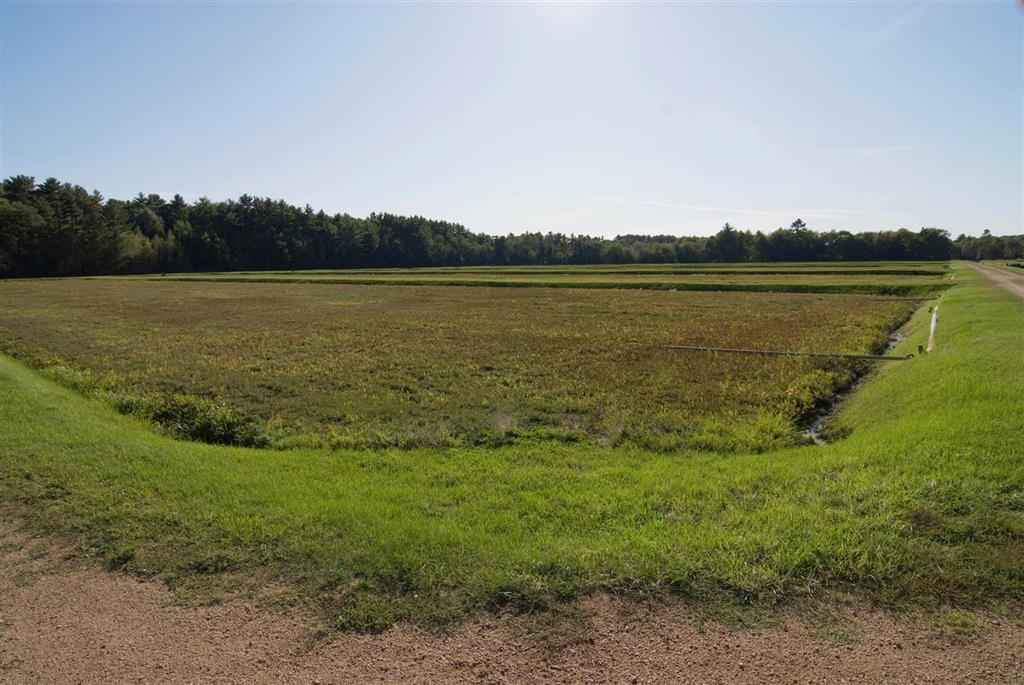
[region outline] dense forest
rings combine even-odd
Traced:
[[[934,228],[858,233],[810,230],[801,220],[769,233],[738,230],[727,224],[712,237],[624,235],[609,239],[554,233],[525,233],[498,237],[474,233],[456,223],[382,213],[363,218],[296,207],[283,201],[246,196],[216,203],[204,197],[190,204],[178,194],[168,201],[155,194],[139,195],[128,201],[104,198],[100,193],[51,178],[39,184],[30,176],[14,176],[3,181],[0,197],[0,277],[9,277],[232,270],[496,265],[841,260],[940,260],[956,257],[972,259],[1024,258],[1024,236],[961,236],[952,241],[947,232]]]

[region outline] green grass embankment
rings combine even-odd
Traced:
[[[98,402],[88,401],[6,357],[0,357],[0,490],[40,527],[73,536],[110,566],[192,587],[236,584],[247,578],[284,582],[319,606],[342,628],[374,628],[402,619],[437,623],[498,606],[541,607],[598,589],[726,602],[767,604],[838,588],[902,606],[956,605],[1024,600],[1024,307],[1019,300],[961,269],[957,287],[942,296],[936,352],[881,368],[844,403],[832,431],[848,436],[826,447],[809,446],[759,454],[663,453],[541,442],[494,448],[368,451],[301,450],[274,452],[173,441]],[[907,326],[908,336],[895,353],[911,352],[927,335],[927,311],[921,310]]]

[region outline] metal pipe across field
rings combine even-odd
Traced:
[[[892,355],[847,354],[841,353],[811,352],[765,350],[751,349],[677,345],[666,345],[665,348],[670,349],[698,351],[720,352],[750,354],[768,356],[800,356],[862,360],[871,361],[903,361],[911,359],[913,355],[898,356]]]

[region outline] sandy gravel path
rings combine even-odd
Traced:
[[[1024,276],[1017,276],[1001,269],[990,267],[972,264],[973,268],[983,274],[1002,288],[1024,299]]]
[[[581,618],[557,623],[520,617],[482,615],[449,634],[439,635],[402,625],[379,635],[336,635],[328,639],[313,640],[314,621],[308,616],[260,607],[247,600],[194,609],[176,605],[170,592],[159,582],[146,582],[99,570],[71,547],[29,535],[15,516],[0,509],[0,683],[760,683],[1024,683],[1024,619],[985,618],[979,631],[968,638],[940,637],[929,622],[853,606],[841,609],[850,640],[827,640],[811,618],[790,616],[775,627],[737,630],[704,620],[682,608],[650,607],[601,595],[585,601]]]

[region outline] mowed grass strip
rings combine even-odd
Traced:
[[[182,589],[237,587],[248,579],[283,582],[345,629],[379,628],[404,618],[425,623],[455,621],[469,612],[510,605],[530,611],[598,589],[740,603],[774,603],[838,588],[902,606],[964,605],[1024,600],[1024,414],[1020,370],[1024,365],[1024,305],[966,272],[961,286],[943,296],[936,352],[879,368],[844,405],[837,424],[849,437],[830,445],[793,448],[761,454],[605,449],[546,441],[487,448],[366,451],[296,450],[277,452],[179,442],[153,434],[145,425],[70,392],[9,358],[0,358],[0,469],[3,499],[20,502],[37,525],[72,534],[111,567],[163,577]],[[928,313],[924,308],[908,324],[909,337],[896,352],[912,350],[927,337]]]
[[[942,276],[950,274],[948,262],[805,262],[783,263],[651,263],[580,265],[457,266],[404,268],[400,267],[340,269],[284,270],[209,272],[218,275],[317,274],[409,275],[428,274],[490,274],[503,275],[556,274],[627,275],[631,274],[776,275],[798,274],[840,276]]]
[[[925,296],[940,292],[952,284],[941,274],[881,275],[871,272],[848,274],[826,274],[787,272],[764,274],[706,272],[681,275],[668,273],[564,271],[560,272],[526,272],[494,271],[486,272],[467,269],[457,271],[411,270],[388,272],[252,272],[209,274],[186,274],[143,277],[152,280],[233,282],[277,282],[346,285],[389,285],[400,286],[433,285],[472,287],[603,289],[740,292],[777,292],[884,295],[889,296]]]
[[[342,288],[316,284],[200,283],[70,279],[0,284],[0,343],[4,350],[131,409],[141,403],[132,396],[191,397],[214,403],[256,423],[248,438],[277,446],[325,444],[341,447],[497,444],[528,436],[673,449],[686,445],[717,450],[767,449],[799,441],[796,423],[824,403],[862,367],[832,360],[746,356],[665,349],[672,344],[856,353],[879,351],[889,331],[910,312],[910,303],[852,296],[533,289],[361,286]],[[149,411],[173,426],[190,421],[186,402]]]

